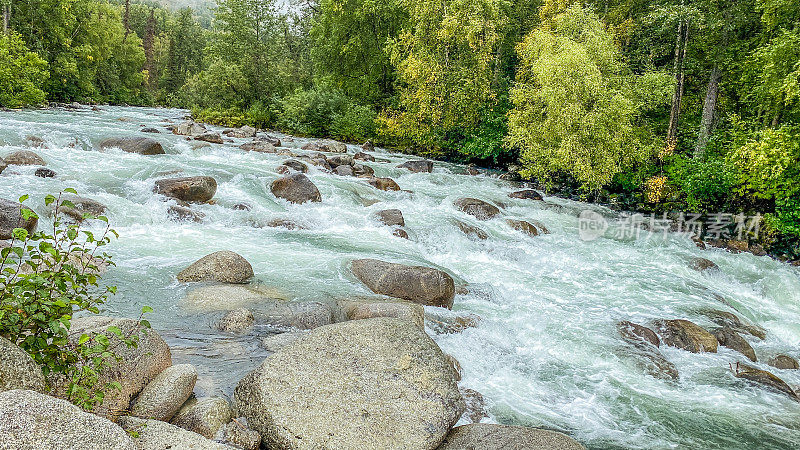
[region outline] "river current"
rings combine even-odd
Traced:
[[[429,333],[463,368],[462,386],[479,391],[485,397],[491,422],[549,428],[566,432],[589,448],[797,448],[800,442],[800,402],[736,378],[730,366],[747,358],[722,346],[718,353],[695,354],[662,345],[662,354],[678,368],[680,380],[667,381],[649,376],[627,352],[615,326],[622,319],[646,325],[654,319],[685,318],[707,328],[714,325],[698,311],[709,308],[732,312],[766,329],[766,339],[747,338],[759,357],[758,367],[773,372],[792,386],[800,386],[800,371],[774,369],[761,362],[780,352],[800,358],[800,269],[763,257],[700,249],[686,236],[643,233],[635,239],[608,235],[587,242],[579,237],[579,213],[587,208],[611,218],[617,213],[600,207],[547,196],[544,202],[508,198],[515,187],[492,176],[469,176],[461,166],[436,161],[433,173],[414,173],[395,167],[411,157],[375,150],[380,162],[368,162],[378,176],[392,177],[406,192],[382,192],[355,178],[326,173],[310,165],[309,176],[321,192],[323,202],[292,205],[272,196],[268,183],[280,176],[274,169],[288,156],[242,151],[236,147],[250,139],[198,148],[163,127],[184,120],[185,110],[101,106],[101,111],[32,110],[0,113],[0,156],[27,147],[26,136],[42,137],[46,147],[34,149],[58,175],[54,178],[36,178],[33,167],[10,166],[0,176],[0,198],[14,199],[30,193],[27,204],[42,213],[44,196],[69,187],[108,206],[107,216],[120,236],[108,249],[116,264],[103,278],[120,289],[105,306],[103,314],[136,317],[144,304],[154,308],[149,321],[172,347],[174,363],[192,362],[199,370],[197,394],[230,396],[238,380],[270,354],[259,346],[258,333],[239,337],[216,332],[213,325],[222,313],[185,307],[186,285],[177,282],[175,274],[199,258],[216,250],[232,250],[253,263],[255,281],[291,301],[334,301],[339,298],[372,294],[348,272],[348,263],[355,258],[370,258],[445,269],[470,292],[456,296],[453,311],[481,316],[479,326],[454,334]],[[170,204],[151,191],[155,180],[172,174],[213,176],[218,182],[216,203],[192,207],[206,215],[203,223],[172,221],[166,213]],[[145,156],[113,150],[100,153],[96,144],[103,138],[131,135],[151,137],[161,142],[167,155]],[[473,197],[503,205],[502,218],[482,222],[457,210],[452,202],[461,197]],[[392,229],[374,220],[374,211],[399,208],[405,217],[409,240],[392,236]],[[551,233],[532,237],[510,228],[504,218],[541,221]],[[710,259],[721,267],[717,274],[692,271],[688,261],[697,256]],[[482,228],[489,236],[485,241],[465,235],[453,223],[454,218]],[[270,228],[262,225],[276,218],[293,220],[307,229]],[[299,154],[306,140],[279,135],[287,146]],[[142,134],[141,126],[160,128],[161,134]],[[254,206],[249,212],[232,208],[238,202]]]

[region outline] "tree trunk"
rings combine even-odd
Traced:
[[[3,33],[7,35],[9,32],[9,24],[11,11],[10,10],[10,4],[4,4],[2,8],[3,10]]]
[[[667,138],[667,147],[674,149],[676,144],[678,123],[680,108],[684,91],[684,84],[685,74],[684,65],[688,40],[688,36],[689,26],[688,21],[681,20],[678,25],[676,43],[674,68],[676,81],[675,90],[673,95]]]
[[[711,71],[709,82],[704,102],[698,137],[693,157],[697,159],[703,158],[708,142],[709,138],[713,130],[714,120],[721,76],[721,71],[716,63]]]
[[[130,7],[130,0],[125,0],[124,12],[123,19],[123,23],[125,31],[124,33],[123,42],[124,43],[130,33],[129,17]]]

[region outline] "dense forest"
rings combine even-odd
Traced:
[[[589,199],[645,212],[763,213],[762,242],[776,255],[797,259],[800,239],[800,4],[795,0],[747,0],[728,2],[709,0],[600,0],[585,3],[567,0],[310,0],[289,5],[268,0],[219,0],[216,9],[199,13],[187,8],[175,11],[151,2],[103,0],[1,0],[5,34],[0,39],[0,106],[15,108],[55,101],[189,107],[198,120],[232,126],[247,124],[303,135],[333,137],[350,141],[368,140],[418,155],[508,169],[551,188]]]

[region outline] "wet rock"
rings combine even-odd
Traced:
[[[47,148],[46,141],[39,136],[31,135],[27,135],[25,141],[28,146],[35,148]]]
[[[718,271],[719,269],[716,263],[705,258],[695,257],[690,261],[690,267],[695,270],[702,272],[709,271]]]
[[[499,214],[499,209],[495,206],[481,200],[472,198],[462,198],[455,201],[454,204],[456,208],[463,212],[471,215],[481,220],[487,220]]]
[[[480,423],[485,418],[489,418],[486,408],[486,401],[480,392],[467,388],[459,388],[459,389],[465,402],[466,408],[464,415],[471,423]]]
[[[292,203],[301,204],[307,202],[321,202],[321,195],[317,187],[308,177],[301,173],[297,173],[280,178],[273,181],[270,187],[271,191],[276,197],[284,199]]]
[[[304,173],[308,173],[308,167],[300,161],[292,159],[288,159],[281,164],[298,172]]]
[[[48,168],[44,167],[39,167],[41,168],[37,168],[35,172],[35,176],[43,178],[52,178],[56,176],[56,172]],[[0,172],[2,171],[1,169]]]
[[[367,140],[363,145],[362,143],[361,149],[366,152],[370,152],[374,151],[375,148],[373,143],[372,140]]]
[[[133,153],[143,155],[153,155],[166,154],[161,144],[157,141],[153,139],[144,137],[122,137],[120,138],[110,138],[102,140],[99,144],[100,149],[118,148],[123,151],[129,153]]]
[[[406,321],[388,317],[345,322],[318,328],[299,340],[268,357],[261,366],[240,381],[234,392],[235,411],[247,419],[249,426],[260,433],[267,448],[435,448],[464,411],[464,404],[455,382],[453,370],[436,344],[421,329]]]
[[[391,226],[405,226],[405,222],[401,210],[397,209],[388,209],[386,210],[382,210],[375,213],[376,218],[380,221],[386,225]]]
[[[764,386],[775,391],[783,393],[800,402],[800,397],[796,394],[792,388],[781,379],[770,372],[746,365],[737,363],[735,372],[735,376]]]
[[[291,169],[288,166],[284,165],[278,165],[275,170],[277,174],[285,175],[291,173]]]
[[[218,144],[223,144],[224,142],[222,138],[219,133],[211,132],[206,132],[201,134],[194,137],[195,140],[201,141]]]
[[[633,357],[637,366],[652,376],[659,379],[670,381],[679,379],[679,374],[676,366],[666,359],[662,353],[655,347],[641,340],[627,342],[632,345],[626,347],[624,351],[626,354]]]
[[[744,355],[749,359],[754,362],[756,361],[756,356],[755,352],[748,342],[735,331],[730,328],[725,327],[712,330],[712,334],[716,337],[720,345],[742,353]]]
[[[771,366],[783,370],[795,370],[800,369],[800,365],[796,359],[790,356],[784,354],[780,354],[771,358],[767,363]]]
[[[374,162],[375,160],[374,156],[371,155],[363,152],[357,152],[354,156],[353,154],[353,159],[358,160],[369,161]]]
[[[699,312],[710,320],[721,327],[727,327],[739,333],[747,333],[763,340],[765,337],[765,331],[761,328],[753,324],[743,320],[733,313],[719,310],[706,310]],[[722,302],[727,304],[727,301]]]
[[[29,354],[13,343],[0,335],[0,392],[14,389],[31,390],[39,392],[45,392],[45,379],[42,370],[33,360]]]
[[[658,331],[662,338],[664,344],[695,353],[704,352],[716,353],[718,344],[717,339],[709,332],[690,321],[681,319],[675,320],[659,320],[655,322]]]
[[[223,131],[223,134],[229,137],[238,138],[252,138],[256,136],[257,130],[251,126],[245,125],[240,128],[236,129],[228,129]]]
[[[190,208],[185,206],[177,205],[170,205],[167,210],[167,215],[172,219],[178,221],[189,221],[198,223],[204,220],[205,216],[202,212],[194,211]]]
[[[329,152],[336,153],[347,153],[347,148],[346,144],[336,141],[331,141],[324,144],[322,148]]]
[[[301,147],[302,150],[319,152],[327,150],[327,147],[324,146],[314,142],[310,142],[305,144]]]
[[[35,216],[28,218],[27,220],[23,217],[22,210],[31,210],[17,202],[0,198],[0,239],[12,239],[14,228],[22,228],[28,231],[29,234],[35,231],[39,219]]]
[[[453,222],[464,234],[475,237],[479,239],[484,240],[488,239],[488,234],[483,230],[477,227],[456,219],[454,219]]]
[[[188,144],[192,150],[197,150],[205,148],[210,148],[211,144],[208,142],[193,140],[188,143]]]
[[[217,183],[214,178],[207,176],[192,176],[188,177],[182,177],[162,179],[155,182],[154,192],[186,202],[193,202],[202,203],[207,202],[212,199],[217,189]]]
[[[227,400],[216,397],[211,397],[200,399],[192,397],[184,404],[171,420],[172,424],[184,429],[201,435],[209,439],[213,439],[219,430],[232,419],[232,411]]]
[[[553,431],[526,427],[491,424],[475,423],[456,427],[448,433],[438,450],[463,450],[467,449],[498,450],[548,449],[555,450],[585,450],[585,447],[567,435]]]
[[[217,323],[217,329],[224,332],[239,333],[249,331],[255,323],[254,314],[248,309],[244,308],[240,308],[229,312]]]
[[[246,151],[250,151],[264,153],[277,153],[276,145],[268,141],[264,140],[253,140],[253,141],[240,145],[239,148]]]
[[[409,239],[409,235],[408,234],[405,230],[399,228],[394,230],[393,230],[392,234],[397,237],[399,237],[405,239]]]
[[[123,429],[134,436],[133,440],[139,450],[232,450],[233,448],[206,438],[201,435],[162,421],[143,419],[129,416],[121,418],[119,422]]]
[[[656,347],[659,347],[660,343],[658,336],[653,331],[646,327],[627,321],[621,321],[617,324],[617,328],[621,336],[628,342],[633,343],[646,342]]]
[[[47,164],[39,155],[34,152],[27,150],[21,150],[9,154],[3,157],[3,159],[7,165],[34,165],[43,166]]]
[[[540,221],[532,220],[527,221],[536,228],[539,234],[549,234],[550,232],[546,226],[542,223]]]
[[[337,175],[344,176],[353,176],[354,174],[353,167],[348,165],[341,165],[336,167],[335,167],[334,171]]]
[[[200,124],[193,121],[186,121],[174,126],[172,130],[173,134],[188,136],[198,136],[203,134],[207,132],[206,126]]]
[[[251,204],[247,203],[238,203],[232,206],[233,211],[234,210],[245,211],[251,211],[253,207],[252,206]]]
[[[19,449],[81,449],[104,450],[137,450],[136,446],[124,430],[107,419],[85,412],[69,402],[29,390],[10,390],[0,393],[0,448],[12,450]]]
[[[62,201],[68,201],[72,203],[72,207],[62,203],[58,208],[58,212],[77,222],[83,222],[85,214],[96,218],[104,215],[106,211],[106,206],[101,203],[89,198],[81,197],[73,195],[62,195]]]
[[[160,130],[156,128],[152,127],[144,127],[140,129],[141,132],[148,133],[152,133],[159,134],[160,132]]]
[[[461,381],[462,377],[463,370],[461,365],[457,359],[453,356],[451,354],[445,353],[445,356],[448,361],[453,369],[455,374],[455,381]]]
[[[361,164],[354,164],[352,167],[354,175],[358,177],[370,177],[374,176],[374,169],[368,166]]]
[[[304,331],[295,331],[291,332],[286,332],[261,338],[261,346],[265,349],[271,352],[276,352],[293,343],[308,333]]]
[[[112,417],[120,411],[127,410],[133,398],[160,373],[172,365],[171,353],[167,344],[156,331],[142,327],[136,319],[120,319],[98,316],[90,316],[73,319],[71,330],[70,340],[76,343],[82,334],[104,333],[108,338],[117,358],[108,358],[108,366],[101,372],[98,382],[101,386],[113,382],[119,383],[121,389],[107,391],[104,403],[93,411],[105,417]],[[109,326],[114,326],[121,330],[123,336],[138,336],[137,347],[129,347],[120,341],[116,335],[108,331]],[[63,392],[64,385],[60,385],[56,392]]]
[[[142,391],[132,405],[131,415],[142,418],[169,421],[192,394],[198,375],[195,367],[189,364],[181,364],[168,367],[155,377]]]
[[[520,231],[531,236],[538,236],[538,231],[536,227],[532,224],[528,222],[520,220],[512,219],[507,219],[506,222],[513,228],[518,231]]]
[[[233,420],[224,426],[217,435],[217,439],[223,443],[234,446],[243,450],[258,450],[261,443],[261,437],[258,432],[251,429],[247,426],[247,420],[242,417]]]
[[[274,301],[270,302],[262,302],[254,313],[257,323],[264,323],[283,328],[294,328],[302,330],[314,329],[321,326],[330,324],[334,322],[334,311],[329,304],[321,302],[295,302]]]
[[[3,159],[4,158],[0,158],[0,173],[2,173],[7,167],[7,165]]]
[[[443,314],[439,312],[429,311],[425,313],[425,320],[430,328],[437,334],[452,334],[459,333],[469,328],[474,328],[478,326],[481,320],[480,316],[474,314],[454,313]]]
[[[229,251],[218,251],[205,256],[189,266],[177,275],[178,281],[184,282],[215,281],[225,283],[243,284],[248,282],[254,275],[251,264],[239,254]]]
[[[354,275],[375,293],[392,297],[400,298],[425,305],[444,307],[450,309],[453,303],[455,289],[453,279],[446,273],[436,269],[420,266],[411,266],[386,262],[373,259],[360,259],[352,262],[351,269]]]
[[[372,177],[370,178],[366,178],[367,183],[376,188],[380,190],[387,191],[399,191],[400,189],[399,185],[392,179],[387,177]]]
[[[277,290],[262,286],[256,285],[215,284],[200,286],[187,292],[186,296],[182,301],[182,306],[191,311],[203,312],[220,311],[229,311],[241,308],[248,308],[266,301],[283,298]]]
[[[328,163],[332,168],[336,168],[340,166],[352,166],[354,163],[353,157],[350,155],[343,154],[341,155],[337,155],[329,157],[326,159]]]
[[[306,229],[308,228],[295,222],[290,220],[284,219],[271,219],[267,224],[268,227],[279,228],[285,228],[289,230],[301,229]]]
[[[513,192],[508,194],[508,197],[518,199],[540,200],[544,200],[543,199],[542,195],[538,192],[534,190],[530,189],[525,189],[527,190],[522,190]]]
[[[348,320],[360,320],[379,317],[391,317],[410,321],[420,328],[424,328],[424,309],[422,305],[416,303],[406,302],[372,301],[374,302],[345,301],[342,305],[342,310]]]
[[[397,166],[399,168],[403,168],[415,173],[431,173],[433,169],[433,162],[425,160],[410,160],[412,161],[407,161]]]

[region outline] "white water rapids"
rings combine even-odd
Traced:
[[[614,324],[623,319],[647,325],[653,319],[685,318],[707,328],[714,324],[697,312],[705,308],[734,312],[766,329],[765,341],[746,336],[760,358],[756,366],[773,372],[794,387],[800,385],[800,371],[774,369],[761,362],[780,352],[800,358],[800,270],[765,257],[699,249],[686,237],[617,240],[606,237],[587,242],[578,239],[578,212],[587,207],[612,215],[612,211],[548,196],[545,202],[507,198],[515,187],[494,177],[465,175],[462,167],[436,161],[432,175],[395,168],[409,156],[375,152],[391,162],[368,162],[378,176],[391,176],[406,192],[382,192],[355,178],[336,176],[309,164],[309,176],[322,193],[322,203],[291,205],[271,195],[268,183],[280,176],[274,169],[288,156],[242,151],[236,147],[247,140],[195,149],[182,137],[167,133],[163,119],[182,120],[187,111],[103,106],[101,111],[36,110],[0,113],[0,156],[25,147],[26,135],[43,137],[47,148],[34,149],[57,174],[55,178],[34,177],[34,167],[9,167],[0,176],[0,198],[13,199],[30,193],[29,206],[42,213],[44,196],[69,187],[108,206],[107,215],[120,236],[108,249],[117,265],[103,279],[120,290],[107,304],[105,314],[136,317],[144,304],[156,309],[149,319],[173,349],[173,361],[194,363],[201,375],[196,390],[201,395],[230,395],[238,380],[267,357],[255,334],[239,337],[220,333],[212,326],[221,313],[188,311],[180,305],[187,287],[176,281],[175,274],[199,258],[216,250],[236,251],[253,264],[257,282],[276,289],[292,301],[330,301],[347,296],[372,294],[348,271],[348,262],[359,257],[443,268],[469,287],[470,294],[456,296],[453,311],[480,315],[480,326],[455,334],[431,334],[443,350],[455,356],[463,368],[462,386],[477,390],[486,398],[491,421],[562,430],[590,448],[797,448],[800,442],[800,402],[734,377],[728,365],[747,358],[722,346],[718,354],[697,354],[662,346],[662,353],[678,368],[680,380],[672,382],[650,377],[628,356]],[[168,203],[152,192],[154,180],[174,173],[213,176],[219,184],[214,205],[192,206],[206,215],[203,223],[176,222],[167,218]],[[162,143],[168,155],[145,156],[117,151],[100,152],[96,145],[102,138],[130,135],[153,137]],[[464,196],[503,204],[502,218],[481,222],[457,210],[452,202]],[[410,239],[400,239],[371,216],[375,211],[389,208],[402,209]],[[531,238],[511,228],[503,219],[540,220],[552,233]],[[707,275],[691,269],[687,262],[695,255],[717,262],[721,272]],[[490,235],[485,242],[465,235],[451,221],[455,218],[482,228]],[[289,219],[307,226],[307,230],[261,227],[273,218]],[[141,134],[140,126],[159,127],[161,134]],[[237,202],[253,204],[251,212],[231,208]],[[731,306],[720,303],[711,293],[720,294]],[[283,145],[300,148],[303,138]]]

